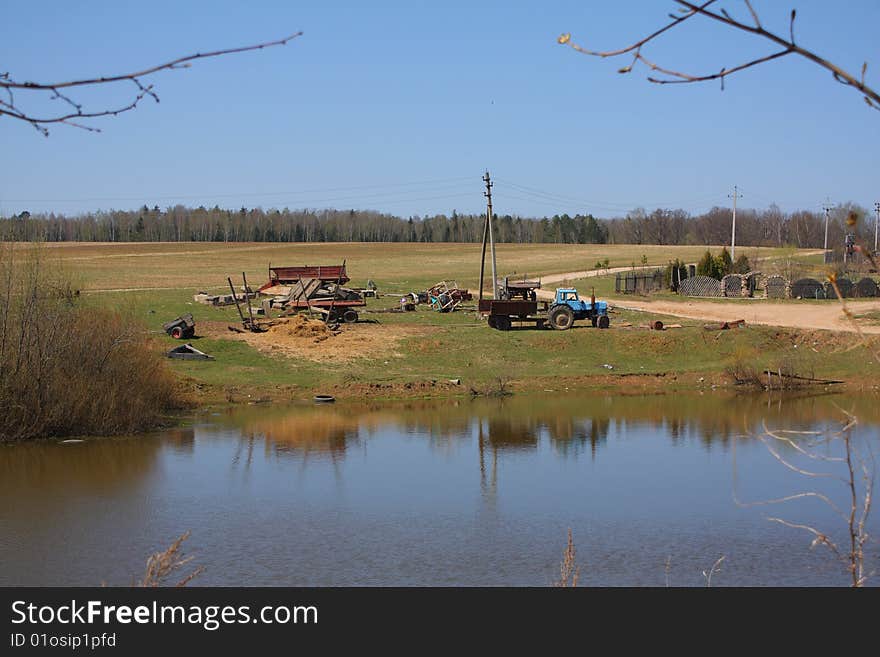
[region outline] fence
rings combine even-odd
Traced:
[[[665,284],[665,275],[663,271],[659,269],[652,272],[638,271],[622,272],[617,273],[615,281],[615,292],[619,294],[646,294],[653,291],[663,289]]]

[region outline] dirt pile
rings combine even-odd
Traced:
[[[296,315],[292,317],[277,320],[268,329],[268,333],[272,335],[273,339],[298,338],[310,338],[316,341],[322,341],[334,334],[324,321],[309,318],[304,315]]]

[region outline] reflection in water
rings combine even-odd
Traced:
[[[569,418],[559,421],[550,430],[550,440],[560,455],[576,457],[585,450],[588,444],[591,457],[595,460],[598,447],[607,443],[608,436],[611,420],[607,417],[598,417],[587,420],[576,420]]]
[[[157,436],[138,436],[140,437],[90,440],[78,443],[59,444],[54,442],[37,442],[20,445],[0,446],[0,499],[6,500],[15,499],[21,490],[34,490],[45,496],[68,495],[83,492],[98,492],[110,494],[127,489],[148,476],[154,468],[163,443]],[[189,445],[193,440],[193,429],[178,429],[171,432],[172,436],[188,435]]]
[[[662,584],[664,560],[672,554],[674,564],[693,563],[691,584],[701,584],[699,570],[722,549],[729,557],[730,583],[759,584],[835,583],[821,558],[804,549],[802,536],[770,527],[759,513],[738,508],[730,499],[734,456],[741,493],[751,499],[779,497],[804,482],[789,479],[759,441],[749,440],[762,426],[820,430],[837,425],[838,405],[858,415],[862,433],[875,439],[880,413],[875,398],[704,395],[588,396],[571,394],[488,399],[236,408],[151,437],[94,440],[66,445],[49,442],[0,448],[0,584],[125,584],[143,568],[143,558],[189,529],[208,585],[545,584],[554,577],[565,531],[570,526],[589,557],[595,584]],[[820,524],[826,519],[805,508],[803,519]],[[728,448],[736,436],[747,436],[734,450]]]
[[[497,400],[486,399],[375,404],[347,404],[236,409],[229,410],[220,423],[240,430],[242,444],[234,458],[251,461],[254,442],[261,442],[266,451],[278,457],[342,459],[351,447],[363,448],[367,440],[383,432],[392,431],[428,439],[431,446],[440,452],[453,453],[457,446],[478,433],[483,447],[497,452],[526,452],[538,450],[544,438],[563,457],[576,458],[587,451],[595,460],[614,425],[620,430],[644,426],[668,437],[676,445],[696,440],[708,450],[717,446],[726,451],[734,437],[748,436],[758,430],[758,417],[772,427],[803,429],[834,422],[836,403],[847,409],[845,397],[837,396],[788,397],[754,396],[717,395],[589,396],[519,397]],[[859,408],[853,408],[868,424],[877,421],[877,407],[866,400],[857,400]]]

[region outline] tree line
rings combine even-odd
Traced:
[[[26,211],[0,220],[0,240],[64,242],[158,242],[162,241],[235,242],[481,242],[483,234],[484,214],[443,214],[405,217],[365,210],[266,210],[259,208],[234,210],[176,205],[165,209],[143,206],[139,210],[90,212],[73,216],[53,213],[33,214]],[[511,243],[602,243],[672,245],[729,243],[731,235],[732,212],[729,208],[715,207],[695,216],[681,209],[636,209],[619,218],[599,219],[590,214],[559,214],[548,217],[525,217],[506,214],[493,217],[495,241]],[[737,213],[737,244],[745,246],[794,246],[802,248],[821,248],[824,242],[825,220],[823,212],[807,210],[784,212],[773,204],[764,210],[740,209]],[[833,209],[829,217],[829,247],[842,244],[846,232],[854,232],[863,239],[874,233],[867,210],[849,202]],[[858,218],[854,227],[846,221],[854,215]]]

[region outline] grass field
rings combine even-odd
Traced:
[[[286,352],[266,336],[252,339],[227,331],[225,325],[238,323],[235,307],[215,308],[192,303],[192,295],[199,290],[224,290],[229,275],[238,286],[244,270],[252,287],[266,282],[268,265],[331,264],[346,260],[353,285],[363,285],[371,278],[385,292],[417,291],[446,278],[475,288],[479,277],[479,244],[145,244],[47,244],[48,259],[61,265],[84,293],[85,304],[111,305],[147,325],[164,349],[176,343],[161,332],[161,323],[187,311],[194,313],[199,333],[193,344],[217,359],[209,362],[175,361],[170,364],[199,400],[253,401],[262,398],[291,398],[324,389],[340,396],[426,396],[491,391],[502,381],[520,389],[564,391],[569,388],[620,388],[622,392],[719,386],[730,383],[729,371],[744,367],[794,370],[802,374],[851,380],[870,389],[872,380],[863,377],[865,353],[852,347],[851,337],[757,326],[723,333],[703,331],[701,322],[683,320],[684,328],[658,333],[637,328],[659,315],[623,312],[615,314],[610,331],[577,326],[568,332],[526,330],[492,331],[470,311],[442,315],[423,308],[413,313],[363,313],[368,322],[343,326],[343,333],[317,345],[308,341]],[[610,267],[647,263],[661,266],[675,257],[691,262],[699,258],[706,247],[575,245],[499,245],[497,258],[499,275],[515,272],[540,275],[588,269],[607,257]],[[749,249],[747,255],[770,259],[792,256],[789,250]],[[371,300],[367,310],[380,310],[398,305],[395,296]],[[604,296],[614,277],[596,278],[597,294]],[[595,282],[580,281],[578,287],[587,291]],[[450,379],[461,379],[461,386],[448,383]]]
[[[173,287],[184,289],[219,289],[225,286],[227,275],[238,281],[245,271],[251,284],[261,284],[267,280],[269,265],[334,264],[345,260],[353,285],[362,285],[372,278],[382,290],[398,292],[422,289],[440,280],[455,279],[461,284],[474,287],[478,284],[480,267],[480,244],[366,243],[274,244],[158,243],[110,244],[48,243],[48,257],[61,263],[83,290]],[[594,268],[597,262],[608,259],[610,267],[641,265],[644,257],[647,264],[661,266],[676,258],[695,263],[707,248],[701,246],[502,244],[497,247],[497,274],[552,274]],[[785,249],[749,248],[747,253],[769,258],[791,252]],[[490,265],[487,253],[486,278],[490,277]]]

